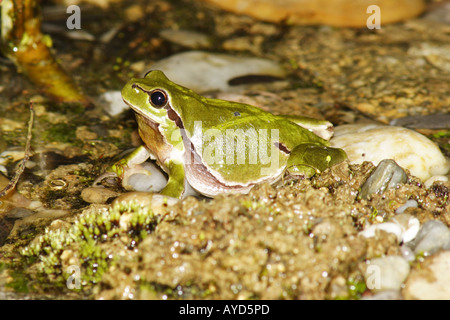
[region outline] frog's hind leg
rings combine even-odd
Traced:
[[[329,147],[308,143],[304,144],[301,144],[292,149],[286,167],[289,174],[298,176],[311,177],[316,174],[319,174],[328,168],[343,161],[348,157],[342,149]]]

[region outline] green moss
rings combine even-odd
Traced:
[[[350,277],[347,281],[349,295],[348,299],[360,299],[362,295],[366,290],[366,284],[363,278],[356,278]]]
[[[74,124],[58,123],[50,126],[47,130],[43,132],[42,136],[43,140],[48,141],[55,141],[67,143],[76,141],[76,125]]]
[[[22,250],[21,254],[27,264],[36,262],[38,270],[44,281],[50,280],[55,287],[63,286],[71,274],[64,269],[69,261],[74,261],[79,263],[81,280],[86,285],[100,282],[104,273],[114,264],[114,256],[104,251],[101,244],[120,236],[121,241],[127,242],[128,248],[134,248],[150,233],[155,229],[160,220],[159,216],[154,215],[150,209],[143,207],[137,203],[120,203],[108,209],[87,209],[74,223],[69,229],[50,230],[46,229],[45,234],[41,235],[36,241]],[[21,288],[19,281],[17,288]]]

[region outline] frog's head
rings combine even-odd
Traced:
[[[133,78],[126,84],[122,90],[122,95],[124,102],[130,106],[137,114],[156,124],[163,124],[167,125],[175,123],[180,126],[180,123],[176,123],[182,114],[182,106],[187,104],[186,101],[178,101],[185,100],[196,95],[191,90],[178,85],[172,82],[160,70],[154,70],[147,73],[144,78]]]

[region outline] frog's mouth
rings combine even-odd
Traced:
[[[151,119],[141,111],[136,108],[131,104],[129,103],[124,99],[123,101],[136,113],[136,116],[139,116],[145,124],[149,126],[153,129],[158,130],[159,124],[159,123],[154,121]]]

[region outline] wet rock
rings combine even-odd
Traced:
[[[432,115],[409,116],[395,119],[390,122],[390,125],[397,126],[402,126],[410,128],[425,129],[450,129],[450,114],[434,114]]]
[[[221,91],[226,92],[234,89],[230,84],[234,79],[248,76],[260,76],[278,78],[284,78],[285,72],[278,63],[266,59],[251,57],[239,57],[234,55],[211,53],[200,51],[188,51],[171,56],[158,62],[151,66],[150,70],[162,70],[170,80],[178,84],[189,88],[199,93],[214,91]]]
[[[379,194],[383,193],[386,189],[391,188],[395,188],[399,184],[407,182],[407,176],[404,170],[394,161],[390,159],[385,159],[380,162],[375,170],[371,174],[362,186],[361,191],[359,195],[362,199],[367,199],[373,194]]]
[[[409,263],[403,258],[399,256],[387,256],[380,258],[372,259],[366,269],[364,274],[366,281],[367,288],[373,291],[380,291],[391,290],[396,291],[400,290],[402,284],[408,276],[410,269]]]
[[[358,0],[354,1],[344,0],[333,1],[329,0],[284,0],[275,2],[270,0],[233,0],[229,1],[215,0],[202,0],[214,4],[224,9],[240,14],[248,15],[262,20],[274,22],[284,22],[304,25],[319,24],[338,26],[366,27],[366,22],[370,15],[366,13],[369,5],[378,5],[382,13],[382,19],[383,23],[391,23],[414,17],[422,12],[425,8],[423,0],[400,0],[396,1],[380,0],[368,2],[363,0]]]
[[[417,254],[431,255],[442,249],[450,249],[450,231],[446,225],[442,222],[437,220],[429,220],[423,224],[418,233],[415,240],[414,252]]]
[[[449,270],[450,262],[450,251],[443,251],[425,260],[419,268],[413,270],[405,284],[405,287],[402,293],[406,299],[416,299],[431,300],[435,299],[450,300],[450,274]]]
[[[330,142],[333,147],[338,147],[345,150],[351,163],[361,163],[364,161],[370,161],[376,165],[381,161],[385,159],[393,159],[403,168],[408,169],[414,175],[425,181],[433,176],[440,175],[446,175],[450,168],[450,161],[444,157],[437,145],[427,138],[419,133],[412,130],[400,127],[388,126],[369,124],[356,124],[354,125],[345,125],[335,127],[335,134]]]

